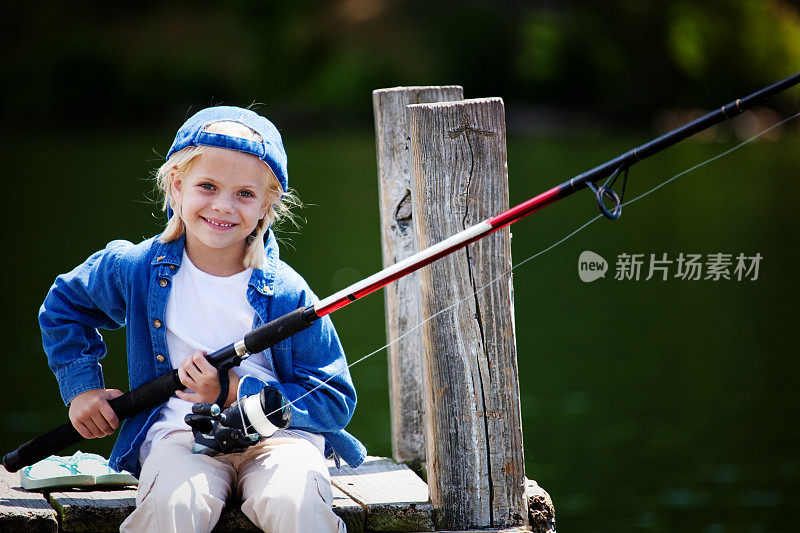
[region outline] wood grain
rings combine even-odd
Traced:
[[[427,394],[425,398],[428,483],[441,528],[456,529],[517,526],[527,524],[522,434],[513,311],[513,290],[511,272],[510,235],[507,227],[419,271],[424,317],[435,317],[423,326]],[[508,187],[503,100],[495,98],[445,103],[413,105],[408,107],[414,190],[413,214],[419,248],[427,247],[508,208]]]
[[[73,491],[51,492],[48,497],[49,502],[58,513],[62,531],[69,532],[110,532],[119,531],[119,527],[128,515],[136,508],[136,489],[124,489],[108,491]]]
[[[58,527],[56,512],[51,507],[43,495],[36,492],[28,492],[20,486],[20,473],[9,473],[4,467],[0,465],[0,531],[7,533],[13,533],[22,532],[27,533],[50,532],[56,532]]]
[[[331,469],[331,477],[332,485],[366,508],[366,518],[365,529],[369,531],[433,531],[433,510],[429,502],[427,485],[406,464],[399,464],[388,458],[368,457],[362,465],[355,470],[343,464],[340,470]]]
[[[458,86],[435,86],[431,87],[400,87],[373,91],[373,106],[375,122],[383,264],[386,268],[416,252],[412,211],[412,182],[409,171],[410,158],[407,140],[406,106],[410,104],[458,100],[463,99],[463,89]],[[385,287],[386,329],[387,343],[404,336],[387,350],[390,388],[390,411],[392,434],[392,453],[395,460],[409,464],[416,469],[425,459],[422,391],[423,387],[421,330],[408,331],[421,322],[419,281],[415,273]]]

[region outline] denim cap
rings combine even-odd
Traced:
[[[288,188],[287,157],[280,134],[272,122],[253,111],[233,106],[216,106],[201,110],[188,119],[177,132],[175,139],[166,156],[167,161],[173,153],[188,147],[202,145],[230,149],[257,156],[269,166],[285,193]],[[205,131],[206,126],[221,121],[235,122],[250,128],[261,136],[263,142],[257,142],[238,137]]]
[[[233,106],[216,106],[201,110],[188,119],[180,128],[166,156],[168,161],[172,154],[188,147],[201,145],[230,149],[257,156],[270,167],[285,193],[288,188],[287,158],[280,134],[274,124],[264,117],[250,110]],[[204,131],[207,125],[224,121],[236,122],[250,128],[261,136],[263,142],[257,142],[239,137]],[[167,205],[167,219],[174,215],[171,207]],[[263,237],[266,245],[271,230],[267,230]]]

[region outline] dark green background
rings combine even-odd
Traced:
[[[175,4],[168,8],[145,2],[136,13],[102,4],[31,3],[12,12],[3,64],[0,148],[5,176],[1,326],[5,344],[0,441],[4,453],[67,418],[41,348],[36,312],[53,279],[116,237],[137,241],[158,232],[163,222],[150,178],[187,111],[211,104],[265,102],[260,109],[281,127],[289,157],[290,181],[308,207],[299,212],[307,220],[299,233],[283,232],[282,254],[322,297],[381,268],[370,90],[397,85],[461,83],[468,97],[501,96],[507,103],[509,182],[514,204],[645,141],[662,130],[663,113],[714,107],[800,69],[798,12],[789,2],[663,2],[465,3],[456,10],[447,3],[361,1],[330,2]],[[759,141],[685,176],[629,208],[618,222],[598,221],[568,241],[515,271],[515,306],[527,474],[551,492],[562,531],[786,531],[795,526],[800,495],[800,411],[796,280],[800,137],[796,121],[788,124],[778,139]],[[757,281],[614,281],[614,264],[619,254],[760,253],[763,258]],[[390,455],[385,352],[352,368],[361,403],[349,428],[376,455]],[[512,253],[517,264],[570,233],[597,213],[590,194],[579,194],[513,226]],[[632,169],[629,198],[739,142],[730,125],[702,141],[687,141]],[[385,344],[381,294],[337,312],[334,319],[351,362]],[[110,331],[104,368],[109,386],[125,388],[124,334]],[[582,250],[593,250],[611,263],[607,277],[586,285],[577,278],[577,259]],[[781,116],[798,111],[798,89],[768,103]],[[109,453],[111,440],[83,444],[82,449]]]

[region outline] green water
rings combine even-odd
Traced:
[[[618,222],[598,221],[566,242],[515,271],[515,304],[527,475],[537,480],[553,497],[561,531],[785,531],[796,526],[795,504],[800,496],[800,421],[796,266],[800,260],[796,236],[800,137],[756,143],[684,177],[629,208]],[[52,280],[115,237],[137,241],[158,231],[162,220],[146,197],[152,197],[148,176],[171,139],[168,131],[132,136],[64,135],[48,139],[49,153],[34,152],[17,140],[3,140],[5,180],[2,330],[5,343],[0,444],[4,452],[67,419],[43,354],[35,315]],[[301,213],[307,220],[299,234],[285,234],[282,254],[322,297],[381,268],[374,145],[371,133],[295,137],[286,132],[291,182],[307,205]],[[623,138],[510,138],[509,164],[512,204],[523,200],[646,140],[648,134]],[[707,254],[762,255],[758,280],[614,280],[618,254]],[[372,455],[390,455],[385,353],[381,353],[351,369],[361,401],[349,429],[363,440]],[[588,192],[563,201],[514,226],[512,245],[516,264],[557,241],[597,214]],[[383,298],[376,294],[335,314],[334,321],[352,362],[384,344]],[[639,194],[664,179],[731,146],[727,143],[684,143],[632,169],[628,197]],[[126,388],[123,333],[107,333],[110,355],[103,360],[108,386]],[[609,261],[607,277],[588,284],[578,280],[577,260],[583,250],[592,250]],[[84,451],[110,452],[111,438],[82,445]]]

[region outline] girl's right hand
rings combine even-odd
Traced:
[[[72,424],[82,437],[86,439],[103,437],[112,434],[119,425],[119,421],[115,413],[107,401],[123,394],[119,389],[95,389],[81,393],[70,402],[69,417]]]

